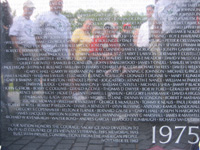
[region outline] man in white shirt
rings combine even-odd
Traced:
[[[49,99],[54,99],[56,95],[58,100],[69,94],[68,86],[69,88],[68,81],[67,81],[69,77],[68,70],[70,66],[68,59],[69,59],[68,45],[70,41],[71,37],[71,26],[67,18],[63,15],[61,13],[63,6],[63,0],[50,0],[49,3],[50,7],[50,11],[44,13],[38,16],[35,22],[35,35],[38,47],[40,51],[40,62],[42,70],[41,72],[43,77],[43,81],[44,95]]]
[[[71,26],[68,20],[65,16],[60,13],[62,10],[63,1],[61,0],[50,0],[50,8],[51,10],[42,14],[38,16],[35,22],[35,33],[37,42],[38,46],[46,53],[50,56],[63,57],[64,59],[68,59],[69,58],[68,49],[68,43],[71,37]],[[40,38],[40,40],[37,39]]]
[[[154,30],[155,38],[161,41],[161,49],[162,67],[164,88],[166,92],[166,101],[173,101],[173,104],[177,105],[177,101],[182,101],[187,100],[188,95],[192,101],[195,98],[193,94],[186,93],[191,90],[196,87],[193,86],[188,86],[188,84],[192,84],[194,80],[196,84],[196,81],[193,77],[195,72],[199,72],[191,68],[195,68],[199,65],[199,61],[194,61],[198,54],[195,50],[197,48],[198,40],[194,38],[197,37],[196,29],[197,27],[196,23],[197,21],[195,15],[195,5],[200,0],[159,0],[156,4],[154,14],[155,23],[154,26]],[[179,98],[174,97],[173,92],[180,96]],[[192,119],[193,117],[189,118]]]
[[[15,48],[17,49],[20,54],[23,54],[22,47],[27,47],[31,48],[34,47],[35,49],[36,45],[35,38],[34,39],[33,30],[34,24],[32,20],[30,18],[35,8],[32,2],[28,0],[28,1],[25,2],[24,5],[23,9],[24,11],[23,15],[18,17],[15,17],[14,20],[12,27],[10,29],[9,34],[11,37],[11,39]]]
[[[23,5],[23,15],[18,17],[15,17],[12,25],[9,32],[9,36],[11,37],[12,43],[14,47],[16,50],[15,54],[15,58],[16,64],[22,69],[17,69],[17,74],[19,74],[23,76],[28,74],[29,77],[25,80],[20,78],[20,76],[16,78],[16,83],[19,87],[19,91],[22,87],[27,87],[28,81],[29,83],[31,82],[28,87],[30,89],[27,91],[20,91],[20,99],[22,103],[22,99],[28,98],[29,97],[26,97],[31,95],[33,91],[33,86],[30,86],[36,84],[32,82],[34,82],[34,75],[30,73],[30,66],[35,67],[38,65],[35,65],[33,61],[37,54],[36,43],[33,32],[34,27],[34,23],[33,22],[30,18],[35,8],[33,3],[29,0],[27,0]]]
[[[146,7],[146,11],[147,21],[143,23],[140,27],[139,32],[137,44],[138,47],[149,47],[150,30],[152,28],[153,24],[153,16],[152,18],[154,11],[154,7],[153,5],[149,5]]]

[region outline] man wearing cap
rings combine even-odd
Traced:
[[[36,42],[33,34],[33,30],[34,24],[32,20],[30,18],[35,8],[33,3],[29,0],[23,4],[23,15],[19,17],[14,18],[14,21],[9,33],[10,36],[14,46],[18,51],[21,54],[23,54],[23,52],[22,48],[24,47],[35,48],[36,46]]]
[[[115,28],[112,22],[106,22],[104,25],[104,35],[91,45],[90,56],[93,60],[94,61],[96,61],[97,65],[97,66],[93,73],[92,72],[92,76],[97,83],[96,88],[100,88],[100,91],[104,99],[107,99],[107,91],[106,86],[104,85],[107,81],[106,82],[105,72],[110,69],[112,68],[111,62],[119,55],[120,51],[119,42],[118,44],[118,39],[114,37],[115,32],[114,30]]]
[[[69,93],[68,77],[68,71],[70,66],[69,57],[69,53],[68,49],[71,37],[71,26],[67,18],[63,15],[61,13],[63,6],[63,0],[50,0],[49,2],[50,10],[38,16],[35,22],[35,36],[40,53],[40,66],[43,79],[43,83],[44,93],[46,99],[64,99],[62,98],[69,99],[66,97]]]
[[[30,74],[29,75],[29,77],[24,82],[22,81],[16,82],[19,87],[18,88],[19,90],[23,87],[27,86],[27,81],[33,85],[34,79],[33,74],[29,73],[28,73],[30,69],[30,66],[34,67],[37,65],[35,65],[33,60],[37,53],[36,47],[36,43],[33,32],[34,27],[34,23],[33,22],[30,18],[35,8],[33,3],[29,0],[27,0],[23,5],[23,15],[18,17],[15,17],[12,25],[9,32],[9,36],[11,37],[12,43],[16,51],[15,52],[15,60],[18,66],[19,66],[18,73],[20,75]],[[26,96],[31,95],[33,90],[33,86],[29,86],[29,90],[27,91],[20,91],[20,100],[24,99]],[[21,78],[17,76],[16,80],[21,80]]]
[[[84,71],[86,67],[86,63],[88,59],[88,53],[90,49],[90,44],[92,41],[92,37],[91,39],[90,32],[92,31],[93,25],[93,21],[91,20],[86,20],[83,24],[83,26],[82,27],[77,29],[73,32],[71,40],[72,40],[73,44],[72,53],[71,51],[71,56],[74,61],[75,64],[74,69],[75,67],[74,73],[75,71],[74,78],[74,83],[79,86],[74,87],[75,90],[72,92],[74,92],[73,97],[75,100],[83,100],[87,97],[82,96],[85,95],[85,91],[86,89],[84,88],[86,83],[87,83],[86,78],[87,80],[87,73],[83,74]],[[79,80],[81,79],[82,81]]]
[[[146,7],[146,11],[147,21],[143,23],[140,27],[138,37],[137,46],[140,47],[149,47],[150,30],[153,26],[153,20],[152,16],[154,11],[154,7],[153,5],[149,5]]]

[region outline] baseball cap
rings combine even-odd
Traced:
[[[127,23],[123,25],[123,29],[131,29],[131,24]]]
[[[28,0],[25,2],[24,1],[23,7],[35,8],[35,7],[32,1]]]
[[[114,29],[115,28],[112,22],[108,22],[104,23],[104,29]]]

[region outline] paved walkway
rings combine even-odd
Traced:
[[[164,122],[143,122],[120,120],[110,121],[105,121],[97,120],[101,117],[97,115],[90,116],[96,121],[90,120],[81,120],[87,112],[77,116],[73,116],[77,118],[73,122],[72,118],[68,120],[66,118],[62,120],[61,114],[51,114],[46,115],[40,114],[40,116],[52,118],[50,119],[35,119],[39,114],[29,114],[30,118],[23,118],[23,116],[27,116],[29,112],[28,108],[35,107],[38,103],[33,106],[29,105],[22,107],[19,106],[19,96],[17,92],[13,92],[9,94],[13,103],[9,103],[10,114],[4,111],[2,115],[3,119],[2,121],[3,126],[2,141],[2,145],[8,149],[5,150],[146,150],[151,148],[155,146],[159,146],[166,150],[190,150],[190,144],[188,144],[188,140],[192,140],[192,136],[188,136],[188,124],[186,130],[181,137],[179,144],[174,144],[181,130],[175,130],[175,126],[179,126],[184,125],[184,123]],[[160,143],[159,141],[167,141],[168,137],[161,137],[159,134],[159,129],[164,126],[169,126],[172,130],[172,137],[170,141],[165,144]],[[153,128],[155,125],[155,144],[152,143],[153,137]],[[168,132],[167,128],[163,130],[163,134],[167,134]],[[99,114],[97,113],[90,113],[87,115],[95,114]],[[199,130],[195,130],[195,132],[199,132]],[[88,108],[83,108],[84,111]],[[18,119],[20,115],[22,118]],[[57,115],[57,119],[55,116]]]

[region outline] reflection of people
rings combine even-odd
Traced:
[[[114,38],[114,26],[112,22],[106,22],[104,25],[104,33],[102,37],[101,37],[95,42],[93,42],[92,46],[91,44],[90,57],[93,61],[93,63],[96,63],[96,67],[93,71],[91,75],[92,78],[96,85],[95,86],[96,90],[100,90],[101,93],[104,99],[107,99],[107,94],[105,85],[104,85],[106,81],[105,80],[105,74],[106,70],[110,69],[113,58],[119,54],[120,50],[119,44],[117,38]],[[95,89],[92,94],[93,95],[95,95]]]
[[[14,18],[14,21],[9,33],[10,37],[11,37],[12,43],[14,47],[17,51],[17,55],[16,53],[15,58],[16,56],[15,60],[17,63],[17,65],[25,67],[23,69],[19,70],[19,74],[24,75],[22,74],[27,74],[27,71],[30,66],[33,65],[32,56],[35,54],[36,50],[36,43],[33,32],[34,27],[34,23],[33,22],[30,18],[35,8],[33,3],[29,0],[27,0],[23,5],[23,16],[18,17]],[[30,88],[28,92],[25,93],[27,94],[21,94],[25,92],[24,90],[20,91],[20,100],[22,100],[26,96],[31,95],[32,90],[33,92],[32,86],[28,86]],[[20,81],[18,83],[19,89],[23,87],[27,86],[27,80],[26,82]],[[31,76],[29,80],[29,82],[33,83],[34,81],[33,82],[34,79],[33,74],[30,74]],[[31,78],[31,82],[30,80]]]
[[[133,33],[134,41],[133,41],[135,46],[136,45],[137,45],[138,40],[139,28],[135,29]]]
[[[68,86],[68,79],[67,74],[68,76],[69,63],[68,59],[69,59],[68,45],[70,41],[71,35],[71,27],[69,22],[67,18],[63,15],[61,13],[63,6],[63,0],[50,0],[49,3],[50,7],[50,11],[49,11],[38,16],[35,22],[35,35],[37,43],[38,48],[39,46],[40,52],[40,68],[42,68],[43,69],[39,71],[42,73],[43,80],[44,94],[49,99],[54,99],[56,95],[57,97],[58,95],[57,99],[62,99],[67,95],[69,94]]]
[[[141,92],[145,93],[147,91],[142,91],[141,88],[142,87],[141,83],[144,83],[148,81],[144,74],[145,70],[151,71],[149,70],[152,68],[149,68],[150,64],[151,53],[145,48],[138,48],[138,47],[134,45],[133,38],[134,40],[133,35],[131,32],[131,24],[124,24],[123,27],[123,31],[118,39],[122,52],[120,56],[121,58],[115,61],[115,67],[112,68],[105,73],[106,75],[107,76],[115,79],[115,85],[119,85],[117,86],[119,87],[109,91],[111,98],[117,99],[115,98],[118,97],[118,102],[122,101],[131,100],[139,104],[142,99],[143,102],[144,98],[144,95],[141,96]],[[119,115],[119,119],[121,120],[125,119],[128,114],[124,113],[123,113]],[[122,110],[126,111],[125,110],[122,105]],[[133,111],[135,110],[131,110],[129,111]]]
[[[87,82],[89,83],[87,91],[87,94],[85,95],[89,96],[92,88],[92,80],[93,80],[91,75],[93,71],[93,70],[96,66],[95,61],[94,63],[92,56],[91,58],[89,54],[89,60],[87,62],[85,72],[88,76],[88,78]],[[94,26],[92,30],[92,42],[90,44],[90,50],[89,52],[90,54],[91,50],[94,46],[97,41],[102,35],[103,29],[102,29],[98,26]]]
[[[131,33],[132,29],[132,28],[131,24],[127,24],[129,23],[123,25],[123,31],[120,36],[118,40],[121,48],[123,49],[121,56],[121,60],[120,65],[122,68],[122,73],[127,73],[128,70],[137,69],[141,70],[135,66],[138,66],[138,57],[136,57],[138,50],[138,49],[134,44],[133,40],[134,40],[133,34]]]
[[[119,98],[118,103],[123,103],[123,101],[130,100],[135,101],[139,100],[138,93],[138,86],[132,80],[132,79],[136,79],[136,75],[135,77],[130,77],[134,74],[140,75],[138,74],[143,72],[140,72],[144,69],[143,68],[138,66],[137,56],[138,50],[138,48],[134,45],[133,40],[132,28],[131,24],[127,23],[123,25],[123,31],[120,35],[118,39],[120,47],[122,51],[120,55],[120,59],[115,61],[115,66],[117,66],[110,69],[111,70],[106,71],[106,75],[111,78],[114,79],[115,83],[114,84],[119,88],[115,88],[111,90],[109,90],[109,93],[110,99],[114,99]],[[125,114],[126,109],[122,105],[121,107],[123,108],[120,110],[124,112],[122,113],[119,114],[119,120],[122,120],[126,118],[128,114],[126,112]],[[131,87],[130,89],[128,88]]]
[[[197,41],[195,39],[196,35],[191,35],[195,33],[196,27],[196,20],[195,16],[194,5],[196,2],[188,0],[180,1],[173,1],[159,0],[156,4],[154,13],[155,23],[154,27],[155,29],[155,38],[161,40],[162,67],[163,77],[163,85],[167,93],[165,97],[166,101],[173,102],[173,105],[176,105],[178,101],[183,101],[188,100],[187,96],[191,96],[190,100],[193,100],[193,94],[187,95],[188,91],[192,91],[193,86],[186,86],[190,83],[195,82],[190,77],[193,71],[197,71],[194,66],[198,66],[200,61],[194,61],[194,57],[198,54],[196,50],[191,50],[197,48],[192,46],[197,44]]]
[[[133,41],[133,35],[131,31],[132,31],[132,29],[131,24],[127,23],[128,24],[124,24],[123,27],[123,32],[120,34],[119,39],[118,39],[122,47],[127,47],[128,45],[128,47],[133,45],[134,44]]]
[[[93,25],[93,21],[89,20],[86,20],[83,25],[82,28],[77,29],[73,32],[72,39],[73,46],[71,54],[75,62],[75,68],[74,72],[75,72],[74,84],[76,84],[79,86],[75,86],[74,95],[73,94],[74,99],[85,99],[85,97],[83,96],[86,89],[83,87],[86,85],[84,83],[87,83],[87,76],[85,77],[83,76],[87,74],[85,74],[83,73],[86,67],[86,63],[88,59],[88,56],[90,44],[92,41],[92,37],[91,39],[90,33],[92,30]]]
[[[153,20],[152,16],[154,11],[154,6],[152,5],[148,5],[146,8],[146,15],[148,20],[140,26],[138,37],[137,46],[140,47],[147,47],[149,46],[150,30],[152,28],[153,24]]]

